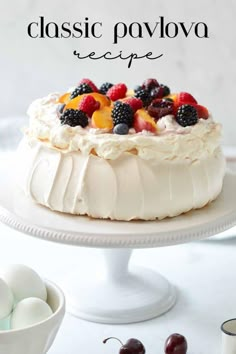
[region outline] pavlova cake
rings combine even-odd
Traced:
[[[186,92],[172,94],[167,86],[160,84],[154,79],[147,79],[133,90],[128,90],[124,83],[117,84],[105,83],[98,89],[90,79],[83,79],[75,87],[64,94],[54,93],[33,102],[28,111],[30,122],[18,149],[18,160],[20,164],[18,183],[27,195],[40,204],[60,212],[114,220],[131,220],[136,219],[147,220],[162,219],[166,217],[173,217],[193,209],[201,208],[215,199],[221,191],[225,170],[225,162],[220,146],[221,126],[214,122],[207,109],[198,103],[192,95]]]

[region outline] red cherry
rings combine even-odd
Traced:
[[[152,102],[148,107],[148,113],[157,120],[166,115],[174,113],[173,112],[173,103],[174,102],[163,99],[156,99],[152,101]]]
[[[147,79],[143,82],[142,87],[142,88],[147,90],[150,91],[155,88],[159,87],[160,86],[156,79],[152,78],[148,79]]]
[[[120,348],[119,354],[145,354],[145,348],[143,344],[137,339],[133,338],[129,339],[124,345],[118,338],[113,337],[109,337],[102,342],[105,343],[111,339],[115,339],[119,341],[120,342],[122,346]]]
[[[167,338],[164,349],[165,350],[165,354],[186,354],[187,352],[187,343],[186,339],[183,335],[176,333],[174,333]]]
[[[151,98],[154,99],[159,98],[159,99],[164,97],[164,88],[160,86],[158,87],[156,87],[151,90],[150,93]]]

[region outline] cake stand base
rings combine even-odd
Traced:
[[[116,324],[132,323],[147,320],[153,318],[162,314],[169,310],[174,304],[176,299],[176,292],[173,286],[163,277],[157,273],[149,269],[128,267],[129,262],[132,250],[128,249],[107,249],[102,251],[103,253],[106,265],[103,270],[97,269],[89,278],[87,272],[85,277],[81,274],[72,274],[70,278],[64,283],[64,287],[67,297],[67,310],[73,315],[94,322]],[[74,281],[79,277],[79,282]]]
[[[189,241],[202,239],[224,231],[236,224],[236,174],[226,173],[222,192],[216,200],[203,208],[186,213],[175,218],[146,222],[135,220],[131,222],[122,222],[106,220],[100,220],[53,212],[49,209],[36,204],[21,191],[15,184],[11,167],[0,163],[0,221],[19,231],[41,239],[76,246],[82,246],[100,248],[104,256],[105,263],[102,271],[97,263],[89,275],[87,264],[78,268],[76,274],[71,274],[62,285],[67,294],[67,302],[69,311],[76,316],[93,321],[105,323],[130,323],[150,319],[167,311],[174,305],[176,296],[174,287],[165,279],[151,270],[128,267],[132,249],[157,247],[181,244]]]

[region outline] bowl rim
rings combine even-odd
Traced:
[[[59,300],[59,305],[55,312],[54,312],[46,319],[29,326],[22,328],[16,329],[0,330],[0,337],[5,334],[5,335],[10,334],[23,332],[38,327],[36,326],[41,326],[55,317],[61,312],[65,312],[65,296],[63,292],[59,286],[53,282],[47,279],[43,279],[43,283],[44,282],[47,289],[50,287],[57,292],[56,293]],[[10,315],[6,317],[8,317],[12,314],[8,314]]]

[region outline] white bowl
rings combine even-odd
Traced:
[[[47,302],[51,308],[54,313],[47,319],[29,327],[17,330],[12,330],[0,331],[0,353],[11,354],[42,354],[47,353],[53,342],[55,338],[63,319],[65,312],[65,298],[63,293],[56,285],[49,281],[45,281],[46,286],[48,295]]]

